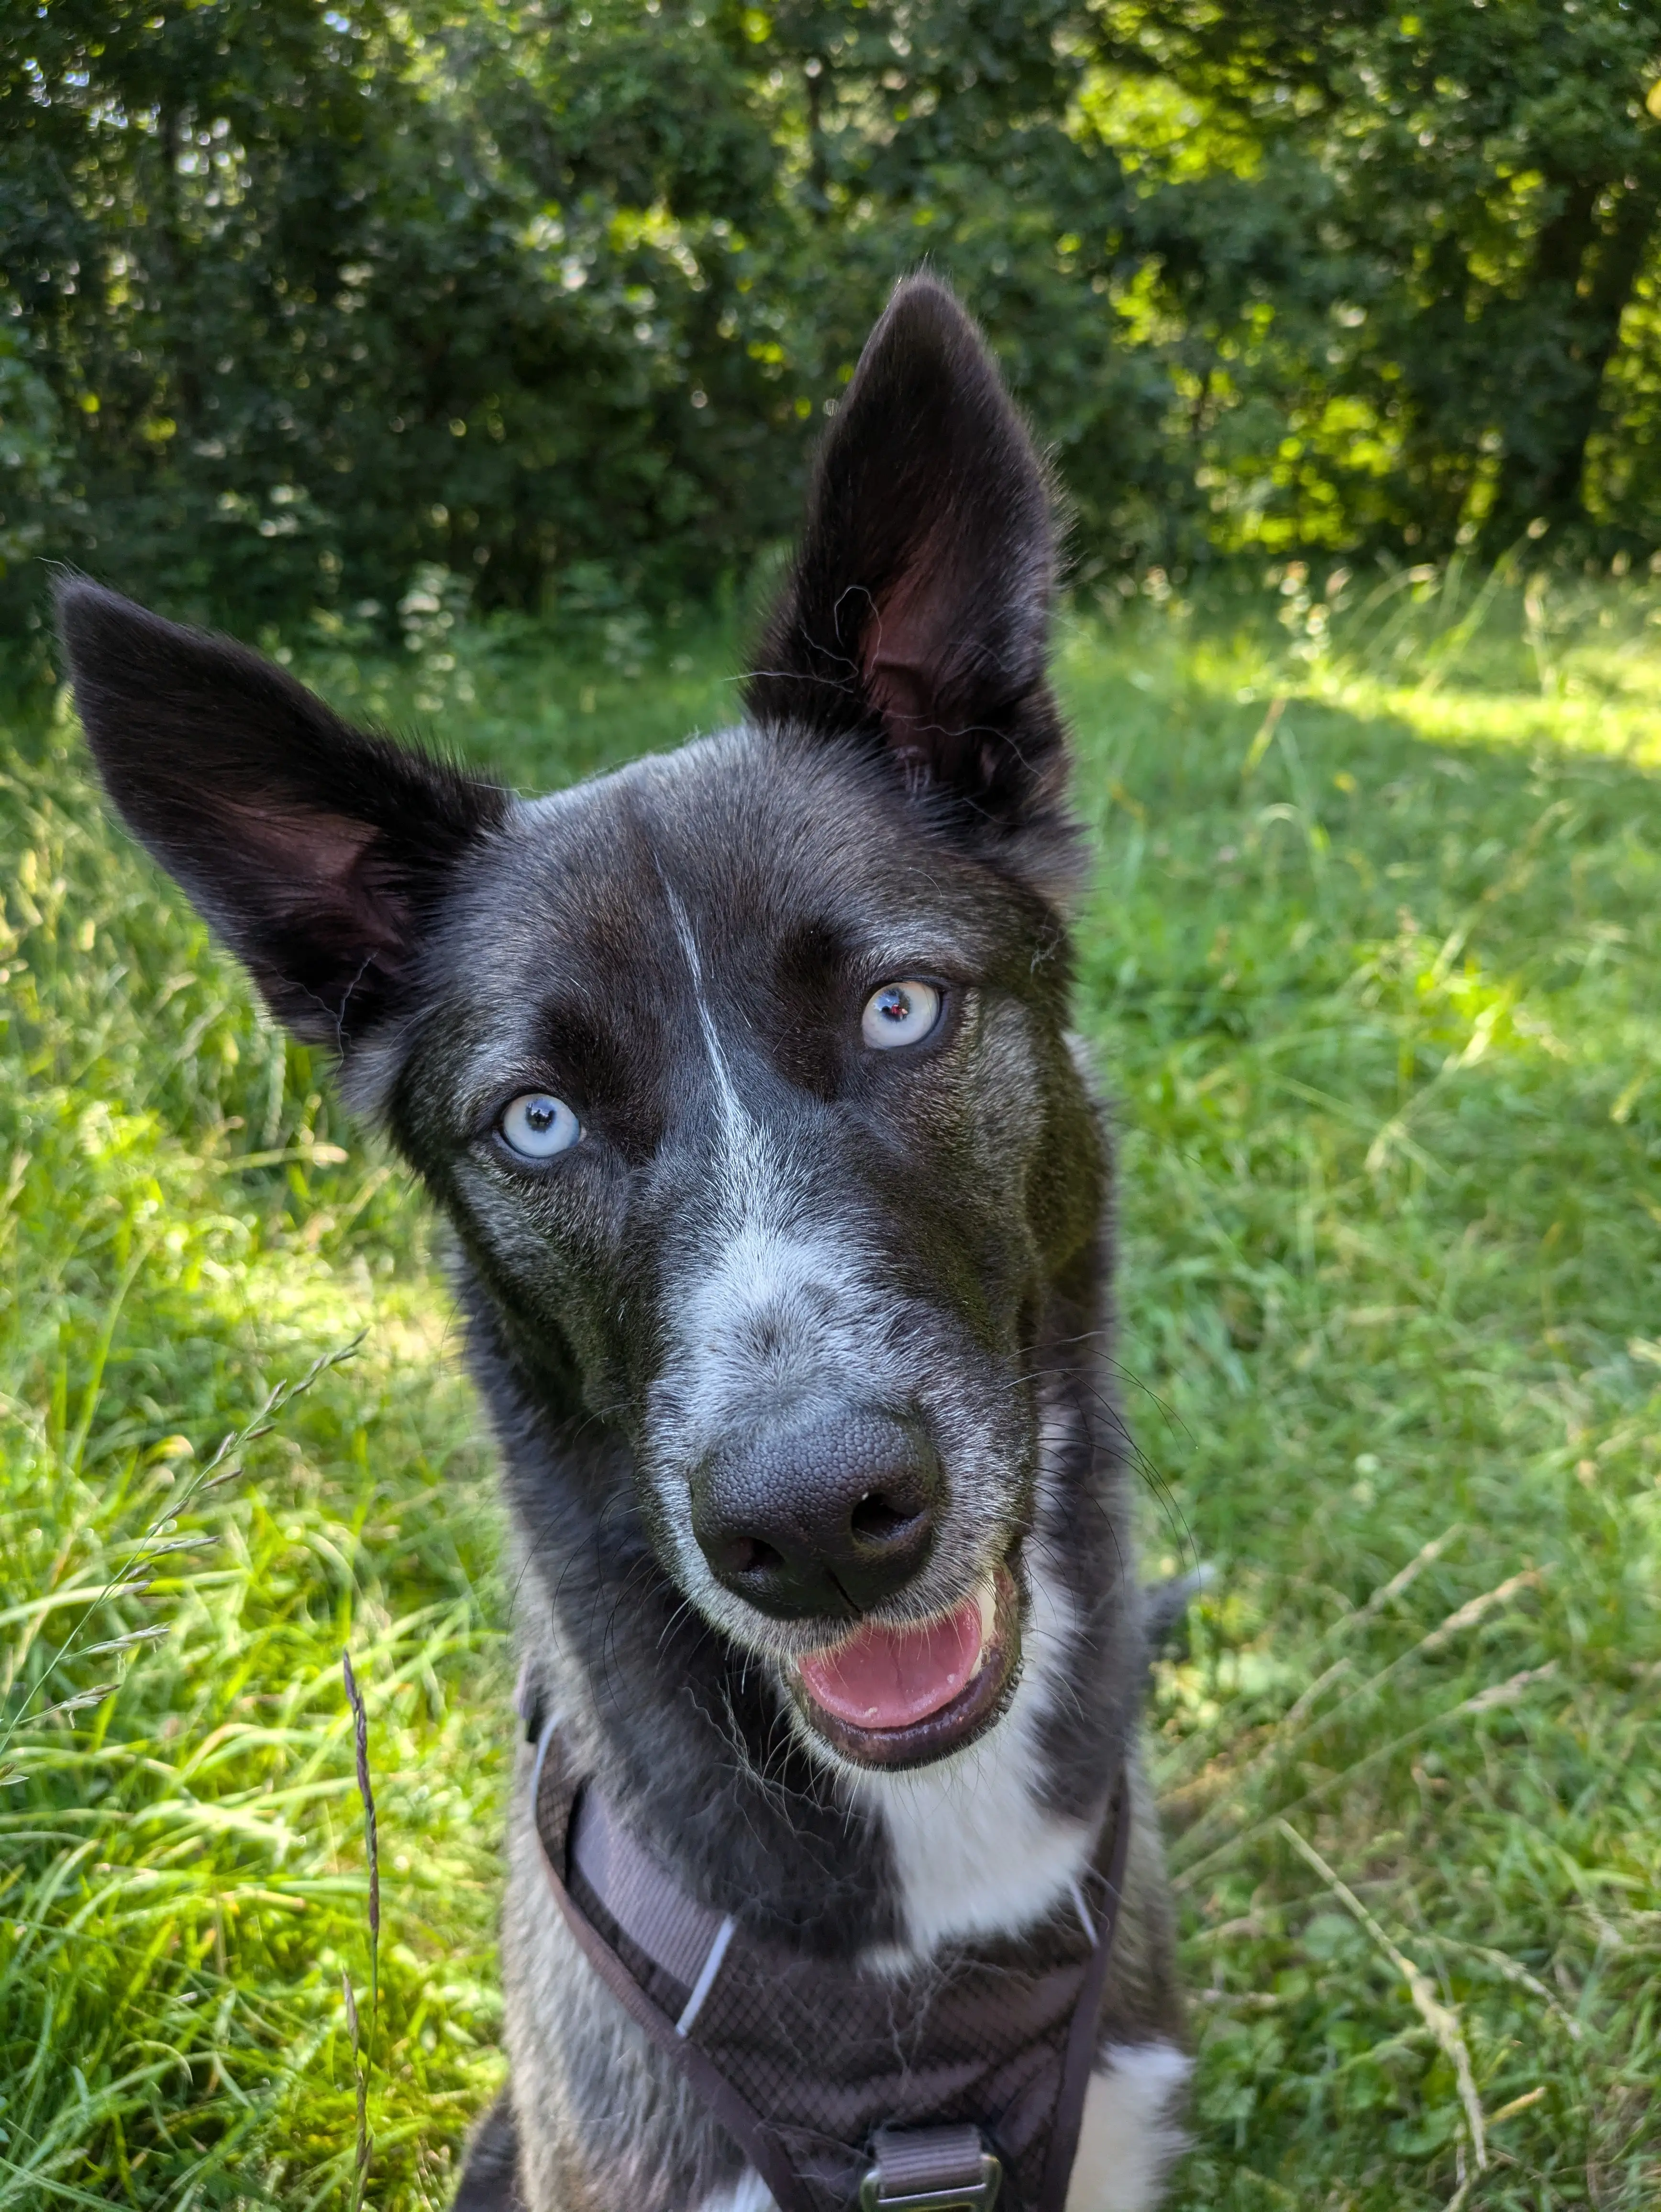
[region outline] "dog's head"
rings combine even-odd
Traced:
[[[245,961],[274,1011],[302,1037],[338,1048],[349,1094],[380,1118],[454,1221],[481,1310],[532,1419],[605,1425],[627,1440],[627,1498],[663,1571],[720,1632],[774,1662],[806,1724],[849,1760],[904,1765],[958,1747],[1001,1710],[1019,1656],[1019,1547],[1035,1510],[1044,1319],[1069,1271],[1087,1278],[1101,1200],[1100,1138],[1065,1041],[1068,964],[1059,905],[1075,858],[1064,799],[1063,733],[1043,674],[1055,544],[1043,471],[972,327],[944,289],[924,279],[902,287],[873,337],[824,445],[800,557],[750,677],[741,726],[555,796],[526,803],[339,721],[286,675],[234,646],[175,628],[85,582],[64,587],[60,613],[80,709],[108,789],[126,820]]]

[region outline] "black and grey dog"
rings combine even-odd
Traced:
[[[344,1095],[386,1129],[453,1224],[472,1358],[505,1464],[531,1735],[514,1797],[502,1950],[512,2085],[475,2142],[460,2202],[528,2212],[742,2212],[867,2202],[989,2205],[1001,2164],[1003,2211],[1135,2212],[1158,2197],[1186,2079],[1159,1843],[1135,1741],[1145,1656],[1121,1425],[1111,1395],[1110,1139],[1068,1027],[1068,905],[1083,858],[1067,799],[1067,738],[1044,671],[1056,543],[1045,473],[972,325],[941,285],[919,277],[896,291],[824,439],[803,544],[732,729],[530,802],[340,720],[278,668],[76,580],[61,590],[61,623],[81,715],[115,806],[241,959],[283,1022],[339,1052]],[[883,2167],[870,2120],[973,2124],[974,2180],[910,2186],[905,2154]],[[977,1990],[960,2049],[929,2006],[956,1986]],[[895,2022],[881,2065],[855,2045],[881,1991]],[[1070,2136],[1056,2152],[1067,2051],[1084,2054]],[[711,2028],[729,1972],[750,2010]],[[677,1980],[677,1944],[713,1928]]]

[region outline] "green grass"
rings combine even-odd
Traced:
[[[1661,2197],[1661,798],[1649,704],[1661,680],[1655,587],[1530,592],[1428,578],[1335,611],[1293,574],[1279,629],[1256,607],[1155,605],[1069,627],[1060,654],[1101,862],[1082,923],[1082,1018],[1112,1075],[1123,1125],[1125,1385],[1147,1461],[1150,1560],[1217,1568],[1184,1660],[1159,1668],[1153,1709],[1200,2057],[1196,2138],[1175,2201],[1187,2208],[1652,2207]],[[386,1161],[331,1108],[320,1065],[271,1034],[198,924],[105,826],[76,764],[71,725],[15,716],[1,763],[0,1674],[14,1722],[0,1798],[0,2206],[350,2203],[358,2150],[346,1976],[362,2017],[374,2206],[442,2205],[464,2128],[498,2081],[491,1924],[509,1722],[488,1461],[423,1215]],[[345,635],[296,642],[296,663],[359,711],[426,716],[526,784],[556,782],[722,714],[724,641],[613,635],[583,664],[526,640],[446,631],[441,612],[396,669]],[[363,1829],[339,1659],[348,1646],[367,1695],[383,1880],[378,2017],[371,2025]]]

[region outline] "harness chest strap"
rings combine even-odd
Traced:
[[[1016,2143],[1027,2191],[1007,2212],[1063,2212],[1095,2054],[1097,2027],[1116,1923],[1131,1826],[1122,1768],[1109,1811],[1113,1838],[1106,1865],[1086,1875],[1097,1907],[1092,1919],[1082,1888],[1074,1891],[1089,1948],[1080,1962],[1025,1976],[1002,1972],[958,2004],[936,2051],[901,2048],[893,1982],[755,1944],[728,1918],[695,1901],[612,1813],[599,1791],[567,1771],[554,1722],[540,1729],[532,1790],[545,1875],[568,1927],[601,1979],[737,2142],[783,2212],[823,2212],[858,2203],[867,2212],[991,2212],[1006,2166],[961,2108],[989,2070],[975,2061],[977,2033],[997,2045],[992,2072],[1003,2110],[977,2114]],[[815,2077],[849,2016],[867,2014],[875,2033],[852,2044],[860,2079],[855,2091]],[[742,2008],[742,1988],[794,1990],[799,2008],[765,2034]],[[827,1990],[824,2033],[812,2019],[815,1990]],[[594,1900],[617,1936],[598,1926],[583,1898]],[[703,2021],[725,2063],[693,2032]],[[948,2124],[940,2125],[940,2108],[957,2106]]]

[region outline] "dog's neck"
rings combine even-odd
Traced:
[[[639,1518],[626,1439],[600,1418],[573,1408],[512,1346],[490,1302],[472,1288],[472,1363],[496,1421],[519,1557],[519,1632],[528,1668],[598,1781],[691,1892],[764,1934],[829,1955],[913,1959],[946,1939],[1012,1935],[1056,1905],[1090,1851],[1131,1721],[1138,1632],[1119,1422],[1103,1360],[1107,1266],[1093,1252],[1068,1287],[1053,1286],[1031,1347],[1043,1433],[1031,1528],[1021,1548],[1026,1603],[1022,1678],[1008,1712],[977,1745],[937,1766],[893,1775],[829,1771],[794,1729],[770,1668],[709,1627],[663,1571]]]

